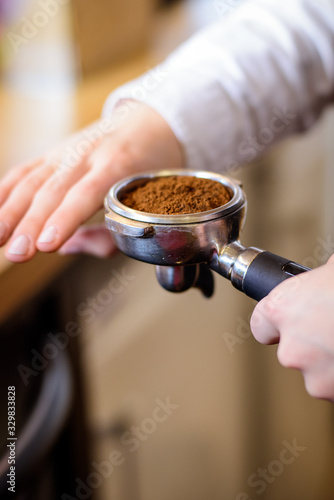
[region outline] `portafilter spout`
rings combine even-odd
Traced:
[[[200,263],[202,264],[198,264],[183,266],[156,266],[156,275],[159,283],[164,289],[173,292],[182,292],[187,290],[192,287],[200,289],[204,296],[208,298],[212,296],[214,289],[214,282],[212,273],[206,264]]]
[[[309,269],[289,260],[255,247],[243,248],[239,238],[246,214],[246,196],[238,182],[218,174],[204,171],[178,170],[151,172],[126,178],[112,187],[105,200],[106,213],[105,217],[106,225],[113,234],[116,244],[121,251],[132,258],[156,265],[158,282],[166,289],[175,292],[180,292],[193,287],[199,287],[206,297],[210,297],[213,292],[213,279],[211,269],[230,280],[235,287],[258,301],[268,294],[279,282]],[[230,201],[215,209],[197,213],[168,215],[155,214],[138,211],[128,207],[121,202],[124,193],[144,184],[157,177],[177,175],[202,177],[222,183],[230,194]]]

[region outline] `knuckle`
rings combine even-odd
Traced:
[[[324,377],[306,374],[304,376],[305,386],[308,393],[311,397],[319,399],[332,399],[333,395],[329,389],[327,381]]]
[[[40,173],[32,172],[26,176],[21,182],[21,185],[24,190],[31,191],[35,191],[39,189],[43,181],[43,178],[40,174]]]
[[[29,164],[22,164],[24,165],[19,165],[12,168],[10,170],[8,174],[8,178],[12,178],[12,177],[16,178],[17,176],[22,177],[28,176],[32,169],[32,166]]]
[[[258,341],[259,332],[262,329],[265,322],[264,319],[264,315],[260,306],[260,304],[258,304],[253,311],[252,315],[250,319],[250,327],[253,334]]]
[[[271,302],[271,305],[268,311],[268,317],[269,315],[271,321],[276,325],[281,325],[284,320],[284,309],[281,308],[278,304]]]
[[[94,178],[90,178],[89,180],[87,179],[83,180],[80,184],[80,194],[85,197],[87,197],[86,196],[90,198],[96,196],[100,191],[100,183],[98,179]]]
[[[45,190],[39,189],[41,190],[37,191],[33,198],[30,209],[33,211],[34,209],[38,210],[40,213],[42,206],[44,210],[45,202],[48,200],[50,200],[50,194],[46,195],[44,191]]]
[[[281,365],[288,368],[293,366],[295,364],[292,358],[291,353],[288,348],[287,348],[285,343],[280,342],[279,347],[278,345],[277,356],[278,360]]]
[[[272,295],[272,291],[268,296],[259,303],[254,312],[256,311],[256,316],[259,318],[267,318],[271,323],[277,327],[284,321],[285,311],[281,306],[275,299],[276,295]]]
[[[280,341],[277,352],[277,357],[280,364],[286,368],[290,368],[301,369],[302,365],[301,364],[301,357],[299,353],[298,349],[294,348],[291,342],[288,341],[284,339]]]
[[[66,186],[64,186],[55,179],[49,179],[36,193],[34,197],[36,203],[44,204],[49,202],[50,200],[57,199],[61,196],[61,197],[67,192]]]
[[[59,175],[55,174],[49,179],[45,185],[45,187],[48,191],[50,193],[58,193],[63,191],[64,189],[64,184],[63,180]]]

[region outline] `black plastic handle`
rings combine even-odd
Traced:
[[[267,251],[263,251],[255,257],[248,268],[243,281],[242,289],[245,294],[258,301],[268,295],[270,291],[280,283],[289,278],[296,275],[311,270],[308,268],[292,261],[281,257]]]

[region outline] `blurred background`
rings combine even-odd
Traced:
[[[31,263],[12,265],[0,254],[0,306],[1,428],[0,492],[5,499],[7,419],[6,402],[8,386],[16,386],[17,422],[17,499],[165,500],[169,499],[218,500],[282,499],[327,500],[333,499],[334,432],[333,405],[313,399],[306,393],[301,375],[278,365],[275,346],[265,347],[256,343],[249,332],[249,319],[255,302],[239,293],[221,276],[215,276],[215,297],[205,300],[196,289],[176,296],[159,288],[153,267],[119,255],[110,260],[39,254]],[[1,81],[0,86],[0,174],[18,163],[42,153],[75,130],[98,118],[107,95],[117,86],[153,67],[193,32],[222,15],[226,15],[241,2],[130,0],[0,0]],[[257,162],[235,172],[248,196],[248,215],[242,239],[244,244],[265,248],[314,268],[330,257],[333,228],[333,110],[329,110],[309,133],[284,141]],[[110,295],[111,279],[116,286]]]

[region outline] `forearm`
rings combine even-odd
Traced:
[[[193,168],[205,168],[213,170],[227,170],[237,164],[252,160],[275,142],[288,134],[306,129],[316,120],[324,106],[333,98],[334,86],[334,1],[292,0],[287,7],[283,7],[281,2],[266,0],[253,0],[246,3],[224,19],[197,34],[177,50],[158,68],[156,74],[146,74],[114,92],[106,103],[104,113],[109,114],[117,101],[122,97],[140,100],[156,109],[168,122],[185,151],[187,165]]]

